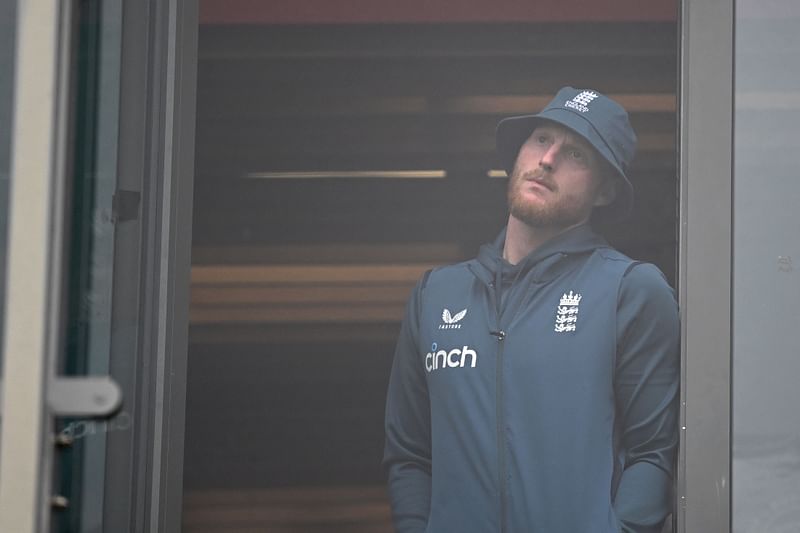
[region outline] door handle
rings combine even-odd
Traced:
[[[52,416],[61,417],[69,416],[76,417],[107,418],[116,413],[122,404],[122,393],[118,384],[110,376],[59,376],[51,379],[46,389],[47,399],[47,405]],[[0,396],[2,396],[2,382],[0,382]],[[2,414],[2,408],[0,404],[0,414]]]
[[[51,380],[47,395],[47,404],[54,416],[88,417],[99,418],[109,417],[116,413],[122,404],[122,393],[118,384],[110,376],[58,376]]]

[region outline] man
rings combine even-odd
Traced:
[[[590,228],[590,219],[627,215],[634,195],[626,171],[634,155],[636,139],[624,108],[598,92],[565,87],[540,114],[505,119],[497,127],[497,145],[510,176],[508,225],[493,244],[483,246],[476,260],[432,270],[416,286],[408,305],[395,355],[387,398],[385,458],[394,522],[398,533],[508,533],[658,533],[671,508],[672,471],[677,440],[677,406],[679,375],[679,318],[673,293],[658,268],[632,260],[612,248]]]

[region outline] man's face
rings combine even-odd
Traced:
[[[614,185],[612,179],[603,177],[600,157],[588,143],[562,126],[552,123],[546,123],[538,126],[520,149],[508,187],[508,201],[511,215],[534,228],[564,229],[587,221],[594,206],[609,204],[614,198]]]

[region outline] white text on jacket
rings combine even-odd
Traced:
[[[467,364],[467,358],[470,357],[470,367],[475,368],[477,363],[477,352],[464,345],[462,349],[455,348],[449,351],[445,350],[436,350],[435,342],[432,347],[432,351],[427,353],[425,359],[425,367],[428,372],[435,370],[447,368],[464,368]]]

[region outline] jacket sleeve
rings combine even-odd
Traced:
[[[624,533],[660,533],[663,522],[672,510],[671,490],[673,483],[674,457],[678,441],[679,363],[680,324],[677,304],[672,290],[659,270],[651,264],[635,264],[623,279],[619,294],[617,336],[618,340],[615,385],[619,437],[623,456],[623,467],[614,502],[614,507]]]
[[[398,533],[421,533],[425,531],[429,515],[431,494],[431,438],[429,397],[422,359],[418,350],[418,317],[422,283],[415,288],[407,305],[405,316],[396,348],[388,388],[385,418],[385,432],[386,436],[383,465],[388,477],[388,485],[394,525]]]

